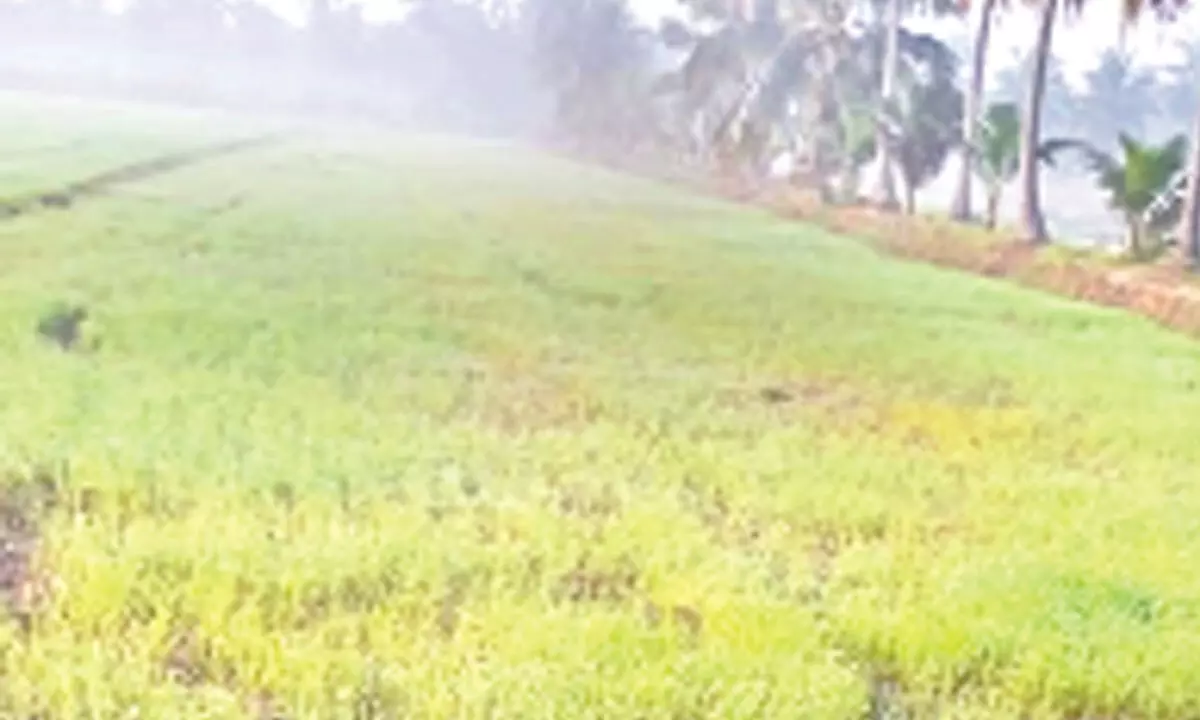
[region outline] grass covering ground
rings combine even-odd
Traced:
[[[14,610],[0,628],[0,716],[22,718],[797,718],[924,717],[965,718],[1192,717],[1200,703],[1200,603],[1199,466],[1200,347],[1140,319],[976,278],[885,258],[859,243],[758,213],[498,145],[308,130],[283,143],[126,185],[64,211],[38,212],[0,224],[0,451],[12,502],[41,486],[37,554],[12,584]],[[32,332],[39,315],[60,300],[87,303],[103,346],[95,353],[60,353]],[[83,112],[63,135],[102,142],[111,130]],[[9,518],[33,519],[28,499]],[[139,121],[153,137],[161,117]]]

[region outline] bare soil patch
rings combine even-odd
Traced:
[[[61,478],[51,470],[44,468],[35,468],[29,472],[11,476],[0,490],[0,600],[12,620],[26,633],[31,631],[35,615],[49,601],[54,579],[47,569],[38,565],[37,557],[42,541],[40,522],[43,516],[58,503],[62,491]]]

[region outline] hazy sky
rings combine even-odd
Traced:
[[[1085,16],[1062,25],[1057,29],[1056,52],[1067,67],[1069,74],[1076,74],[1089,68],[1102,50],[1117,43],[1119,35],[1119,8],[1123,3],[1114,0],[1090,6]],[[1168,39],[1200,36],[1200,12],[1190,11],[1167,30],[1149,21],[1129,32],[1125,46],[1140,61],[1156,64],[1171,60]],[[997,62],[1027,48],[1036,32],[1034,13],[1023,7],[1015,7],[1001,15],[994,37],[994,57]],[[648,21],[676,11],[679,6],[678,0],[628,0],[635,11]],[[357,0],[369,19],[384,19],[395,14],[403,4],[400,0]],[[295,20],[302,18],[310,0],[267,0],[281,13]],[[911,24],[937,29],[966,31],[967,24],[961,21],[939,22],[930,27],[928,23],[918,21]]]

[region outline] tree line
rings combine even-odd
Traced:
[[[501,4],[483,0],[466,3],[443,0],[398,0],[409,10],[403,19],[384,23],[367,22],[359,5],[337,0],[306,0],[303,23],[290,22],[260,0],[129,0],[121,13],[105,10],[105,0],[0,0],[0,83],[9,87],[114,93],[178,102],[370,117],[398,124],[443,127],[465,132],[512,133],[528,128],[541,111],[544,95],[536,85],[526,57],[527,31]]]
[[[1053,34],[1065,13],[1089,11],[1076,0],[1037,0],[1038,29],[1021,64],[986,88],[989,35],[997,15],[1011,9],[1000,0],[985,0],[974,10],[956,0],[682,0],[689,11],[683,20],[668,22],[648,39],[617,0],[570,0],[558,3],[557,15],[573,15],[578,37],[621,34],[643,53],[612,49],[599,71],[593,54],[604,50],[576,41],[543,58],[555,81],[559,127],[583,148],[619,152],[638,141],[648,148],[670,147],[676,158],[752,184],[769,177],[778,158],[791,159],[790,179],[816,188],[828,203],[871,202],[886,209],[914,210],[917,191],[954,162],[957,179],[951,215],[957,220],[996,223],[1001,190],[1015,179],[1019,195],[1018,232],[1033,245],[1049,242],[1039,181],[1044,168],[1071,164],[1090,173],[1126,226],[1128,250],[1143,257],[1176,243],[1186,264],[1195,265],[1200,251],[1197,222],[1200,187],[1189,181],[1200,173],[1200,107],[1194,51],[1165,80],[1137,65],[1118,47],[1105,53],[1080,92],[1066,82],[1052,56]],[[903,20],[912,13],[931,13],[959,22],[975,19],[967,51],[956,52],[936,36],[909,31]],[[1137,1],[1124,4],[1124,22],[1173,22],[1175,5]],[[1177,128],[1182,114],[1191,118],[1192,138],[1174,131],[1155,143],[1145,136],[1150,129]],[[981,216],[971,201],[975,184],[983,183],[987,200]],[[680,60],[664,73],[663,47]],[[1042,131],[1047,121],[1057,130],[1053,137]],[[562,33],[548,27],[549,39]]]
[[[625,0],[398,0],[407,14],[391,23],[367,23],[355,3],[310,0],[304,25],[292,25],[255,0],[133,0],[122,14],[106,12],[100,0],[0,0],[0,79],[45,86],[56,72],[97,85],[126,83],[201,102],[251,98],[254,103],[367,115],[393,123],[480,132],[537,133],[584,153],[644,157],[756,185],[781,175],[814,189],[830,203],[870,201],[884,208],[914,211],[919,191],[949,166],[956,174],[953,217],[995,226],[1003,188],[1017,181],[1020,233],[1033,244],[1049,242],[1039,181],[1043,168],[1072,164],[1091,173],[1127,226],[1129,248],[1146,254],[1175,238],[1183,260],[1194,266],[1200,256],[1200,184],[1189,181],[1200,173],[1200,52],[1187,45],[1186,59],[1165,82],[1142,69],[1117,48],[1105,53],[1080,92],[1065,81],[1052,53],[1053,38],[1065,14],[1090,12],[1083,0],[1033,0],[1039,27],[1021,63],[987,83],[990,33],[998,16],[1013,9],[1001,0],[892,0],[680,0],[681,16],[651,27],[640,24]],[[969,25],[970,42],[955,50],[943,39],[906,28],[906,18],[923,12]],[[1123,4],[1125,22],[1170,22],[1184,0],[1131,0]],[[1175,131],[1185,115],[1192,119],[1191,139]],[[980,183],[984,189],[984,207],[971,202]],[[1148,136],[1165,127],[1171,130],[1157,142]]]

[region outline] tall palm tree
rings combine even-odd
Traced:
[[[626,149],[639,120],[634,113],[645,101],[636,91],[646,64],[646,48],[642,31],[636,25],[624,0],[543,0],[527,4],[532,40],[532,59],[539,75],[553,94],[555,130],[582,149],[613,151]]]
[[[889,115],[895,115],[901,110],[897,105],[901,90],[899,86],[903,51],[902,46],[902,26],[905,13],[914,10],[930,12],[936,15],[962,15],[969,7],[969,0],[872,0],[876,11],[882,13],[884,43],[881,61],[880,102],[881,110],[876,132],[876,144],[878,148],[878,176],[876,192],[876,203],[887,209],[894,209],[899,206],[894,174],[896,170],[894,152],[888,141],[891,132],[882,117]]]
[[[1021,144],[1019,163],[1020,193],[1020,228],[1026,240],[1034,244],[1046,244],[1049,240],[1040,194],[1040,166],[1038,154],[1041,143],[1041,129],[1042,109],[1045,92],[1047,68],[1051,60],[1054,25],[1059,8],[1059,0],[1040,0],[1039,28],[1032,58],[1031,77],[1023,110]],[[1083,0],[1070,0],[1077,3]]]
[[[961,94],[954,83],[958,70],[957,56],[944,44],[931,36],[901,30],[897,37],[893,101],[883,108],[880,97],[888,31],[876,25],[860,34],[847,27],[837,8],[824,7],[820,13],[797,2],[789,6],[806,12],[783,17],[775,12],[775,2],[759,0],[753,22],[739,18],[726,19],[716,32],[696,37],[684,27],[669,31],[673,45],[690,50],[680,72],[669,74],[660,88],[682,100],[685,116],[714,105],[719,117],[706,138],[715,148],[728,148],[726,169],[752,180],[765,176],[770,161],[784,153],[800,166],[793,179],[815,181],[825,191],[830,174],[841,174],[841,196],[855,197],[862,151],[877,157],[879,126],[884,127],[884,144],[905,184],[907,204],[911,207],[914,192],[940,170],[949,148],[957,144],[962,108]],[[862,136],[862,123],[870,123],[873,143]]]
[[[962,123],[963,95],[956,82],[959,72],[959,59],[945,44],[930,36],[904,32],[899,43],[902,70],[897,74],[894,98],[890,108],[884,107],[883,118],[888,126],[890,151],[904,186],[904,209],[909,215],[915,211],[915,192],[940,173],[949,154],[960,145],[959,130]]]
[[[973,39],[971,75],[966,96],[962,125],[963,147],[957,187],[952,207],[952,218],[962,221],[970,220],[972,214],[971,207],[972,177],[975,166],[975,147],[978,137],[979,117],[984,95],[984,81],[993,14],[999,0],[983,0],[979,11],[980,15]]]
[[[680,117],[687,126],[696,158],[723,165],[722,171],[758,176],[764,173],[770,160],[782,153],[796,155],[805,119],[813,111],[828,104],[847,50],[862,44],[847,33],[844,20],[850,4],[839,0],[820,7],[798,0],[783,5],[782,0],[683,0],[695,19],[705,20],[704,25],[663,27],[663,39],[673,50],[687,53],[679,70],[665,74],[657,89],[680,99]]]
[[[1200,111],[1195,116],[1192,128],[1187,173],[1187,182],[1179,236],[1181,259],[1184,265],[1194,270],[1200,263]]]
[[[1042,108],[1046,84],[1047,68],[1051,60],[1054,23],[1060,7],[1060,0],[1039,0],[1039,28],[1032,58],[1031,76],[1024,111],[1019,169],[1020,185],[1020,226],[1025,239],[1034,244],[1044,244],[1049,241],[1040,195],[1039,153],[1042,147],[1040,136]],[[1200,228],[1200,184],[1191,181],[1184,213],[1184,231],[1182,241],[1185,256],[1193,262],[1200,256],[1200,239],[1196,236]],[[1186,5],[1187,0],[1122,0],[1122,23],[1130,24],[1149,9],[1162,14]],[[1191,164],[1193,178],[1200,177],[1200,117],[1195,127]],[[1067,9],[1080,11],[1087,0],[1063,0],[1062,5]]]
[[[880,100],[884,113],[890,112],[895,102],[897,78],[899,67],[899,39],[902,20],[904,0],[886,0],[884,20],[885,45],[883,58]],[[892,154],[890,150],[889,133],[886,125],[882,120],[878,123],[876,143],[879,155],[879,175],[877,183],[877,201],[884,209],[895,209],[898,205]]]
[[[1196,98],[1192,104],[1193,122],[1190,130],[1189,157],[1186,169],[1186,186],[1178,238],[1181,263],[1186,267],[1194,270],[1200,268],[1200,98]],[[1134,8],[1126,10],[1129,16],[1134,17],[1144,9],[1142,6],[1147,3],[1161,15],[1164,8],[1169,11],[1185,5],[1185,0],[1134,0]],[[1188,48],[1189,61],[1195,62],[1200,55],[1194,44]],[[1196,92],[1193,85],[1192,93]]]

